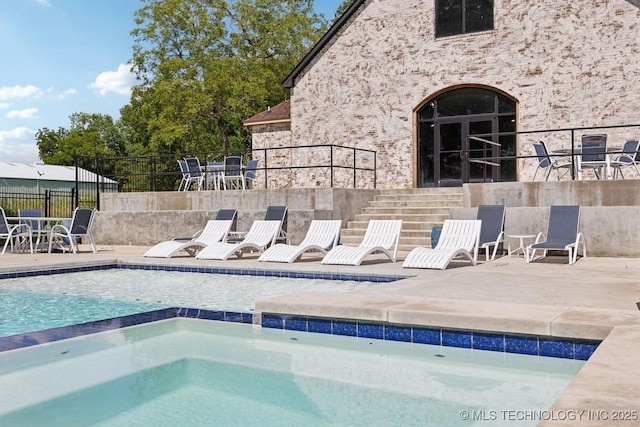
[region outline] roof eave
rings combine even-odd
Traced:
[[[246,126],[255,126],[262,125],[277,124],[290,123],[292,119],[287,119],[266,120],[265,120],[253,122],[244,122],[243,125]]]
[[[333,37],[360,7],[367,0],[355,0],[344,13],[340,16],[323,36],[305,56],[302,60],[286,78],[282,84],[284,88],[291,88],[295,86],[295,79],[320,52]]]

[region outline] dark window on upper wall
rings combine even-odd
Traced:
[[[493,6],[494,0],[435,0],[435,19],[436,37],[443,37],[455,35],[491,30],[494,28]]]

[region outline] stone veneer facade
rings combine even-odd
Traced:
[[[595,1],[540,0],[533,2],[514,0],[496,0],[494,4],[494,30],[436,39],[434,33],[434,0],[367,0],[297,76],[291,89],[291,129],[253,129],[254,148],[290,145],[334,144],[376,150],[377,188],[410,188],[416,186],[417,110],[429,100],[450,89],[463,86],[484,87],[506,94],[517,102],[517,130],[528,130],[632,124],[640,122],[640,3],[632,0]],[[532,142],[545,138],[550,149],[570,145],[571,133],[519,135],[518,156],[533,155]],[[307,170],[293,170],[272,183],[277,186],[306,187],[327,183]],[[610,145],[640,136],[638,127],[608,130]],[[519,162],[518,180],[530,180],[537,166],[535,158]],[[287,161],[296,164],[310,155],[294,149]],[[341,184],[352,186],[348,175]]]

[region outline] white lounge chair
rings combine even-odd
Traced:
[[[280,231],[281,221],[276,221],[255,220],[242,241],[238,243],[231,243],[223,242],[210,244],[196,255],[196,259],[210,259],[225,260],[235,254],[239,259],[245,250],[250,250],[258,252],[264,251],[268,246],[273,245]]]
[[[482,224],[482,220],[445,220],[438,243],[435,248],[416,247],[407,256],[403,264],[403,268],[413,268],[446,269],[450,262],[458,257],[466,258],[475,266],[477,262],[479,242]]]
[[[233,224],[233,220],[209,220],[203,230],[199,232],[190,240],[186,241],[180,238],[159,243],[148,250],[143,256],[147,257],[170,258],[182,251],[186,252],[189,256],[194,256],[201,250],[211,244],[220,242],[225,240]]]
[[[339,239],[342,220],[313,220],[304,239],[299,245],[277,244],[268,248],[260,257],[257,261],[267,261],[291,263],[300,258],[306,252],[315,251],[325,253],[332,248],[337,245]]]
[[[396,262],[397,249],[402,226],[402,220],[371,220],[369,223],[362,241],[358,247],[339,245],[330,250],[321,262],[325,264],[358,265],[368,256],[375,253],[384,253],[391,261]]]
[[[287,217],[288,206],[268,206],[264,218],[265,221],[280,221],[281,226],[276,242],[281,241],[288,244],[287,225],[288,220]],[[230,243],[236,243],[241,242],[246,234],[246,232],[241,232],[233,231],[227,241]]]

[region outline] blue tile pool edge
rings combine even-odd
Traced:
[[[570,339],[561,339],[549,337],[502,334],[488,332],[453,330],[378,323],[372,323],[323,318],[315,318],[210,310],[191,308],[167,308],[164,309],[38,331],[4,337],[0,337],[0,352],[23,348],[46,343],[178,317],[249,324],[258,324],[265,328],[356,337],[361,338],[446,346],[480,350],[580,360],[588,360],[601,341]]]
[[[368,275],[361,275],[357,274],[291,271],[256,269],[246,269],[184,265],[164,265],[115,262],[110,263],[79,265],[68,267],[58,267],[46,269],[39,269],[0,273],[0,280],[7,279],[80,272],[86,272],[111,269],[122,269],[177,272],[213,274],[271,277],[300,278],[304,279],[325,280],[366,281],[376,283],[388,283],[407,278],[412,276]]]
[[[363,338],[437,345],[492,351],[582,360],[587,360],[601,342],[595,340],[561,339],[549,337],[502,334],[488,332],[452,330],[377,323],[372,323],[321,318],[313,318],[266,314],[229,312],[187,308],[168,308],[154,311],[5,337],[0,337],[0,352],[146,323],[177,317],[245,323],[256,323],[266,328],[350,336]],[[409,276],[379,276],[248,269],[175,265],[163,265],[108,262],[108,263],[15,272],[0,273],[0,279],[27,277],[111,269],[135,269],[215,274],[227,274],[315,279],[368,281],[386,284]]]
[[[498,352],[581,360],[587,361],[602,341],[565,338],[556,338],[548,336],[536,336],[507,334],[479,331],[471,331],[398,325],[387,323],[375,323],[323,318],[300,317],[263,313],[261,323],[262,327],[266,328],[349,336],[359,338],[406,342],[417,344],[427,344]]]
[[[125,269],[137,269],[159,271],[170,271],[194,273],[235,275],[269,277],[276,277],[324,280],[367,281],[377,283],[387,283],[392,282],[410,277],[411,276],[369,275],[350,274],[342,273],[338,274],[334,273],[293,271],[258,269],[244,269],[221,267],[213,267],[186,265],[158,265],[126,263],[118,263],[116,268]]]
[[[186,308],[168,308],[113,318],[31,332],[3,337],[0,337],[0,352],[33,346],[96,333],[119,329],[163,320],[177,317],[251,324],[254,322],[254,313],[247,313]]]

